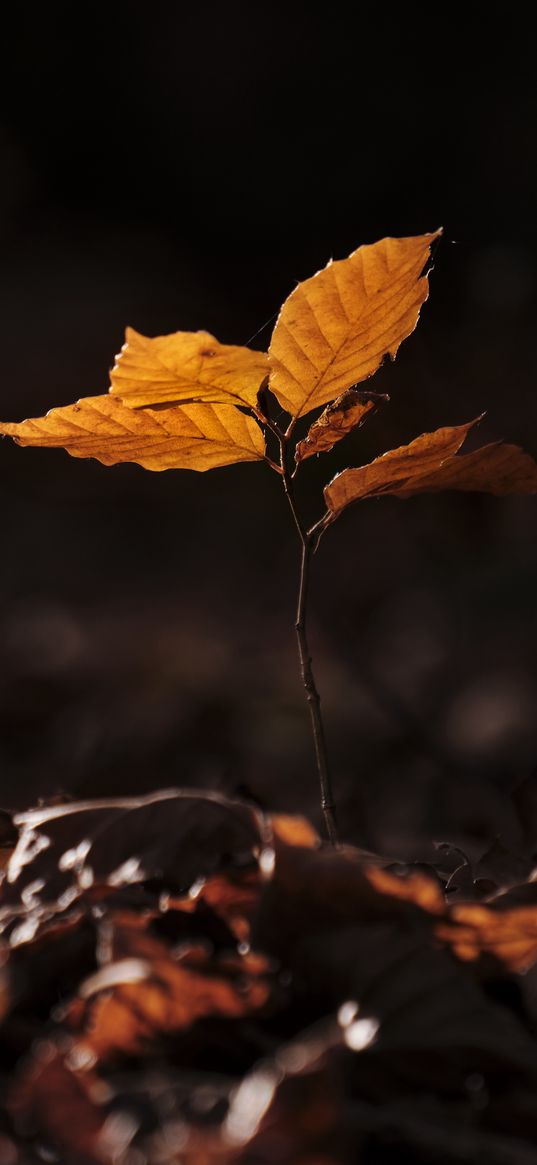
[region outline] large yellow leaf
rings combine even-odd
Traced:
[[[484,491],[499,495],[537,493],[537,463],[519,447],[500,443],[491,444],[468,454],[456,455],[475,420],[465,425],[444,428],[420,436],[408,445],[389,451],[366,466],[344,470],[325,487],[324,494],[331,520],[335,519],[349,503],[362,499],[389,494],[407,497],[415,493],[449,489]]]
[[[360,426],[368,414],[380,403],[389,399],[387,394],[375,394],[350,388],[327,407],[312,425],[304,439],[298,442],[295,451],[295,460],[298,467],[301,461],[314,455],[331,450],[335,444],[354,429]]]
[[[134,408],[166,403],[171,404],[201,401],[228,404],[239,402],[255,406],[258,391],[267,374],[267,358],[265,354],[245,347],[222,345],[208,332],[180,332],[153,338],[145,337],[130,328],[126,329],[126,342],[111,373],[111,393],[120,397],[127,406]]]
[[[187,469],[202,471],[236,462],[262,459],[264,455],[264,439],[259,424],[232,405],[192,404],[157,410],[147,409],[133,411],[109,394],[81,399],[75,404],[50,410],[45,416],[16,423],[0,423],[0,433],[11,436],[21,445],[63,447],[74,457],[92,457],[107,465],[125,462],[136,462],[148,470]]]
[[[333,262],[311,278],[299,284],[283,305],[275,327],[269,351],[270,387],[284,408],[294,417],[299,417],[335,398],[347,388],[373,375],[387,354],[394,358],[401,343],[416,327],[421,306],[428,296],[428,279],[422,273],[429,257],[431,245],[441,231],[420,236],[400,239],[386,238],[375,244],[360,247],[345,260]]]

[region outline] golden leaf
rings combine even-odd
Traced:
[[[373,410],[379,402],[389,400],[387,394],[377,394],[365,392],[351,387],[327,407],[310,428],[305,438],[298,443],[295,450],[295,460],[297,465],[303,460],[315,454],[331,450],[334,445],[353,429],[361,425],[367,414]]]
[[[149,470],[184,469],[203,471],[237,462],[264,459],[264,439],[259,425],[233,405],[192,404],[156,410],[132,410],[110,394],[85,398],[75,404],[50,410],[45,416],[16,423],[0,423],[0,433],[11,436],[22,446],[64,447],[73,457],[94,457],[105,465],[134,462]]]
[[[346,259],[330,263],[313,277],[299,284],[284,303],[275,327],[269,351],[270,387],[284,408],[296,418],[333,399],[352,385],[373,375],[387,355],[394,359],[400,344],[416,327],[421,306],[428,297],[428,278],[422,273],[430,255],[431,244],[440,234],[441,230],[421,236],[400,239],[386,238],[372,245],[360,247]]]
[[[324,495],[332,521],[336,518],[348,504],[356,500],[388,494],[407,497],[416,493],[445,489],[484,491],[499,495],[537,492],[537,465],[531,457],[518,447],[499,443],[488,445],[471,453],[456,456],[469,430],[478,418],[465,425],[444,428],[424,434],[407,445],[385,453],[366,466],[346,470],[339,474],[325,487]]]
[[[220,344],[209,332],[179,332],[153,338],[144,337],[131,328],[126,328],[126,342],[111,373],[111,393],[119,397],[128,407],[136,408],[166,403],[173,404],[199,401],[229,404],[239,402],[255,406],[260,387],[267,374],[267,358],[265,354],[245,347]]]

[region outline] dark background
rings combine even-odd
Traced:
[[[149,335],[203,327],[225,342],[268,344],[274,313],[297,281],[366,241],[445,228],[419,329],[373,386],[392,395],[391,405],[334,453],[304,471],[303,505],[316,514],[320,486],[339,466],[364,460],[442,423],[461,423],[487,409],[480,436],[518,441],[537,456],[534,356],[537,160],[534,47],[517,5],[460,6],[435,17],[420,8],[278,6],[115,3],[24,12],[5,29],[0,137],[1,335],[0,417],[13,421],[105,390],[126,323]],[[182,784],[249,790],[264,804],[316,814],[315,776],[291,633],[297,551],[277,479],[261,466],[245,465],[206,473],[163,473],[71,460],[63,451],[21,450],[6,440],[0,445],[0,774],[3,804],[21,806],[64,789],[81,796]],[[345,837],[394,851],[413,848],[418,837],[480,838],[514,828],[507,793],[537,762],[536,500],[449,495],[369,503],[348,513],[322,545],[313,586],[311,629]]]

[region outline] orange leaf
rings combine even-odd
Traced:
[[[111,1165],[119,1159],[112,1151],[108,1152],[103,1134],[107,1113],[105,1108],[99,1104],[94,1078],[89,1074],[73,1070],[69,1065],[67,1057],[51,1043],[40,1042],[16,1082],[11,1098],[11,1107],[17,1119],[42,1133],[69,1159],[92,1165]]]
[[[87,1002],[81,1017],[75,1004],[73,1014],[77,1025],[82,1022],[84,1047],[99,1060],[118,1054],[139,1054],[159,1037],[186,1029],[205,1016],[243,1017],[262,1008],[269,998],[268,963],[262,956],[252,954],[212,957],[202,948],[188,947],[174,957],[165,945],[142,930],[134,917],[132,926],[125,915],[112,933],[113,959],[81,986],[81,996]]]
[[[416,493],[448,489],[483,491],[499,495],[514,493],[523,494],[537,492],[537,465],[531,457],[518,447],[500,443],[490,444],[471,453],[456,456],[475,420],[465,425],[444,428],[422,435],[409,444],[387,452],[366,466],[348,469],[337,475],[324,490],[324,496],[333,521],[349,503],[357,500],[387,494],[408,497]]]
[[[370,883],[380,894],[410,902],[420,907],[428,913],[442,915],[445,910],[444,897],[438,883],[431,878],[419,872],[409,874],[405,877],[401,877],[379,867],[366,867],[363,872]]]
[[[324,496],[333,521],[352,501],[388,493],[397,493],[411,482],[435,471],[448,459],[453,458],[463,443],[469,430],[478,418],[464,425],[443,428],[422,435],[409,444],[387,452],[365,466],[343,470],[325,487]]]
[[[295,450],[295,460],[297,465],[303,460],[315,454],[328,451],[349,432],[361,425],[366,416],[375,408],[376,404],[389,399],[387,395],[364,392],[355,388],[350,388],[327,407],[310,428],[305,438],[298,443]]]
[[[372,245],[360,247],[346,259],[330,263],[313,277],[299,284],[283,305],[275,327],[269,351],[270,387],[284,408],[294,417],[299,417],[335,398],[347,388],[374,375],[387,354],[394,359],[401,343],[416,327],[421,306],[428,296],[428,278],[422,273],[429,258],[431,245],[441,230],[421,236],[400,239],[386,238]]]
[[[537,962],[537,909],[534,905],[514,907],[508,910],[494,909],[482,904],[468,903],[452,907],[449,913],[449,921],[436,927],[437,936],[449,944],[458,958],[464,961],[474,961],[484,954],[492,955],[513,972],[525,972]]]
[[[131,409],[164,403],[173,404],[200,401],[212,403],[243,403],[255,405],[259,389],[267,374],[267,356],[263,353],[239,346],[222,345],[208,332],[179,332],[153,338],[145,337],[130,328],[126,329],[126,342],[111,373],[111,393],[120,397]]]
[[[433,472],[411,482],[399,491],[400,496],[409,496],[416,492],[433,491],[446,489],[469,490],[489,492],[498,496],[513,494],[526,494],[537,492],[537,465],[531,456],[519,447],[501,442],[495,442],[470,453],[449,460]]]
[[[264,459],[264,441],[262,432],[257,422],[232,405],[191,404],[159,410],[132,410],[110,394],[85,398],[75,404],[50,410],[44,417],[13,423],[0,423],[0,433],[11,436],[22,446],[64,447],[73,457],[94,457],[105,465],[134,462],[149,470],[188,469],[203,471],[237,462]]]

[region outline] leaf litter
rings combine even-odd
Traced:
[[[0,892],[1,1107],[0,1146],[8,1165],[49,1160],[64,1165],[123,1165],[302,1162],[307,1165],[404,1160],[530,1162],[537,1140],[537,1119],[533,1100],[537,1079],[535,976],[537,972],[537,890],[530,847],[515,855],[493,837],[484,855],[472,863],[455,846],[438,845],[435,860],[411,866],[349,846],[326,848],[305,819],[265,815],[244,800],[172,788],[150,796],[41,806],[4,821],[5,861]],[[466,873],[454,895],[453,877],[462,867]]]

